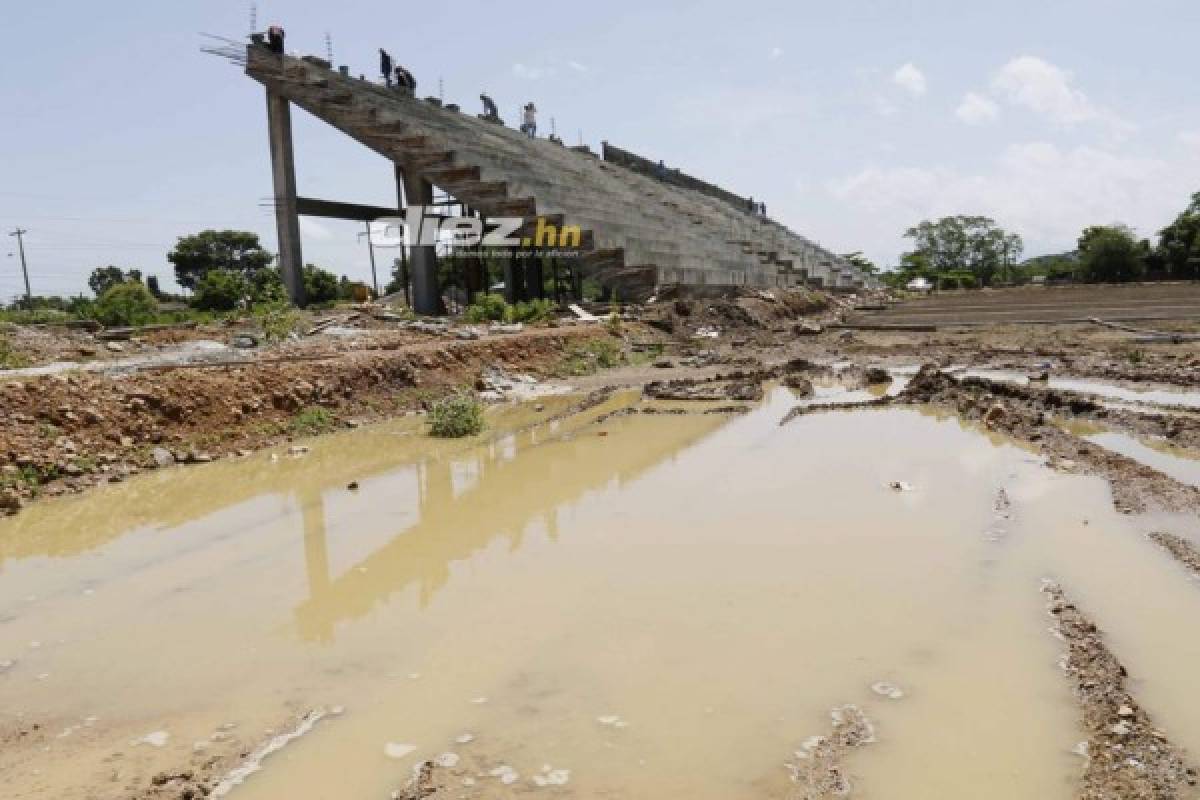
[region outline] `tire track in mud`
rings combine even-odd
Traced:
[[[1065,672],[1072,680],[1088,738],[1079,748],[1087,760],[1077,796],[1078,800],[1182,800],[1193,797],[1197,778],[1196,771],[1187,764],[1185,753],[1155,726],[1126,688],[1127,670],[1109,649],[1096,625],[1068,599],[1062,587],[1048,581],[1041,590],[1049,597],[1048,610],[1055,621],[1053,632],[1065,642],[1068,648],[1062,663]]]
[[[1189,540],[1177,535],[1166,532],[1151,532],[1148,537],[1153,541],[1165,549],[1174,557],[1195,574],[1200,579],[1200,547]]]

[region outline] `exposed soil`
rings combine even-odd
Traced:
[[[1077,797],[1082,800],[1166,800],[1190,796],[1190,787],[1196,786],[1197,772],[1186,763],[1184,754],[1170,742],[1166,733],[1156,728],[1126,688],[1126,670],[1108,649],[1097,626],[1067,598],[1060,586],[1049,584],[1043,587],[1050,599],[1048,608],[1056,623],[1056,629],[1068,646],[1064,667],[1074,684],[1088,738],[1084,752],[1087,763]]]
[[[74,492],[150,469],[228,458],[312,434],[419,412],[438,396],[460,388],[483,389],[494,372],[563,379],[574,389],[593,392],[565,415],[597,405],[616,387],[640,387],[648,401],[685,402],[682,408],[648,402],[616,414],[742,413],[761,398],[770,382],[779,381],[803,397],[831,379],[850,391],[892,379],[884,368],[924,364],[901,395],[854,403],[813,403],[797,407],[782,422],[803,414],[900,404],[931,404],[1033,447],[1058,470],[1103,476],[1120,511],[1200,511],[1200,490],[1071,434],[1062,423],[1082,420],[1200,450],[1200,414],[1142,413],[1106,407],[1097,398],[1066,391],[970,378],[957,380],[942,371],[953,364],[1017,370],[1037,378],[1046,374],[1098,378],[1137,388],[1148,383],[1200,387],[1200,359],[1193,344],[1142,340],[1128,333],[1090,325],[1009,325],[927,333],[836,329],[863,297],[773,290],[717,301],[669,300],[629,311],[620,327],[603,324],[537,328],[491,337],[460,326],[397,327],[366,316],[352,322],[365,330],[358,336],[314,336],[252,351],[246,363],[145,369],[128,374],[81,372],[0,381],[0,513],[13,513],[39,497]],[[1125,688],[1125,672],[1093,623],[1067,600],[1058,586],[1047,586],[1051,612],[1068,647],[1065,666],[1076,687],[1088,736],[1088,762],[1078,795],[1083,800],[1184,797],[1197,778],[1178,749],[1154,725]],[[13,350],[28,363],[111,360],[193,339],[228,340],[238,329],[234,327],[151,332],[109,347],[84,330],[12,327],[5,333]],[[850,790],[843,761],[850,750],[870,740],[870,725],[857,709],[845,707],[828,735],[811,739],[790,764],[797,800],[842,797]],[[205,796],[255,743],[225,743],[128,791],[133,798]],[[426,763],[400,797],[460,796],[468,779],[484,766],[465,757],[455,766]],[[1150,537],[1199,576],[1200,550],[1189,540],[1163,530]],[[625,356],[617,369],[599,369],[588,342],[614,344]],[[47,734],[35,725],[0,732],[0,742],[27,742]],[[1194,334],[1195,323],[1161,322],[1155,328]]]
[[[1165,532],[1152,532],[1148,537],[1164,548],[1200,578],[1200,548],[1191,541],[1177,535]]]

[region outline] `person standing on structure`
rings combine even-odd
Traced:
[[[268,49],[273,53],[280,55],[284,55],[284,49],[285,33],[283,27],[276,25],[271,25],[267,31],[267,37]]]
[[[536,138],[536,114],[537,110],[533,102],[529,102],[524,106],[523,113],[523,123],[521,127],[521,131],[531,138]]]
[[[384,50],[381,47],[379,51],[380,57],[380,69],[385,81],[385,85],[390,89],[392,85],[393,67],[393,62],[391,56]]]
[[[396,86],[401,91],[411,95],[415,94],[416,83],[415,79],[407,69],[400,65],[396,65],[394,70]]]

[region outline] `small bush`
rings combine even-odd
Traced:
[[[29,366],[29,359],[12,349],[11,344],[6,336],[0,332],[0,369],[16,369]]]
[[[288,298],[279,268],[267,267],[254,272],[249,279],[250,289],[250,300],[256,305],[284,305],[288,304]]]
[[[298,435],[305,436],[313,436],[330,431],[336,427],[336,422],[332,413],[323,407],[314,406],[305,408],[298,412],[292,421],[292,431]]]
[[[622,364],[624,360],[621,348],[617,341],[611,338],[592,340],[580,345],[573,346],[567,350],[566,356],[559,366],[559,373],[569,376],[579,376],[591,374],[602,368],[606,369],[616,367]]]
[[[528,302],[520,302],[506,309],[505,318],[508,323],[533,323],[543,321],[552,317],[556,306],[551,300],[535,299]]]
[[[490,321],[504,321],[509,306],[502,295],[490,293],[485,293],[476,296],[474,303],[467,307],[464,317],[467,322],[474,323],[480,323]]]
[[[106,326],[132,326],[148,324],[155,319],[158,303],[147,288],[139,282],[126,282],[109,287],[101,296],[95,305],[96,318]]]
[[[475,397],[467,394],[456,394],[433,403],[429,416],[429,431],[432,436],[443,438],[458,438],[475,435],[484,429],[483,406]]]
[[[277,343],[288,338],[294,330],[299,319],[298,314],[288,306],[268,306],[256,308],[255,313],[257,320],[263,331],[266,342],[271,343]]]
[[[340,293],[339,281],[335,274],[312,264],[308,264],[303,267],[302,278],[304,286],[306,303],[311,306],[327,306],[333,304],[339,299]]]
[[[237,309],[249,294],[250,287],[246,279],[239,273],[226,270],[211,270],[202,276],[196,284],[192,305],[197,309],[212,311],[231,311]]]

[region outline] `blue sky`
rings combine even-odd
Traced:
[[[1028,256],[1070,248],[1083,225],[1123,221],[1150,236],[1200,191],[1200,115],[1194,70],[1200,7],[1194,0],[1045,0],[982,4],[943,0],[741,3],[715,2],[568,4],[471,2],[426,4],[345,0],[341,2],[258,2],[259,24],[283,23],[290,48],[322,54],[330,32],[336,61],[373,76],[378,46],[384,46],[416,75],[419,94],[435,94],[441,77],[447,100],[475,113],[479,91],[488,90],[511,123],[521,103],[532,99],[568,143],[611,141],[761,200],[784,223],[840,252],[861,249],[880,263],[893,264],[904,247],[903,230],[929,215],[983,213],[1025,236]],[[36,294],[81,290],[93,266],[114,263],[171,279],[165,256],[177,236],[210,226],[257,230],[270,250],[276,247],[272,217],[259,205],[271,192],[262,89],[228,63],[200,52],[203,31],[237,38],[249,31],[249,3],[218,0],[106,4],[45,0],[5,8],[6,65],[0,81],[0,229],[28,228],[27,250]],[[304,113],[296,112],[298,183],[303,194],[380,205],[395,201],[387,163]],[[357,224],[320,220],[303,224],[305,259],[358,279],[370,274]],[[20,291],[15,241],[5,235],[0,260],[0,299]]]

